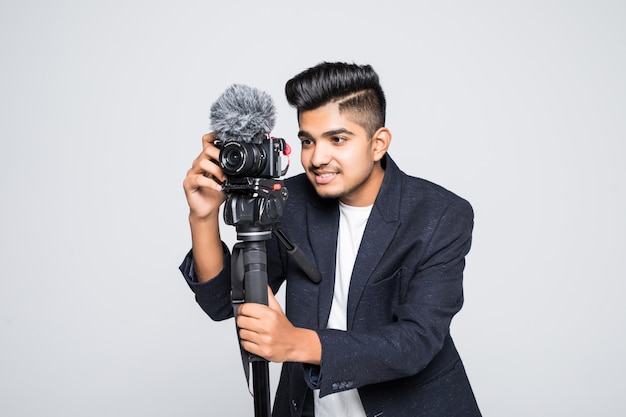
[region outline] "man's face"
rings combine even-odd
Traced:
[[[369,138],[364,128],[346,117],[349,113],[340,114],[337,103],[330,103],[319,108],[301,113],[299,120],[301,148],[301,162],[308,178],[320,196],[328,198],[338,198],[346,204],[354,206],[365,206],[373,204],[381,184],[384,173],[380,165],[375,163],[381,158],[375,151],[376,141]]]

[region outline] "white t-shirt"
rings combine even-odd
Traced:
[[[360,244],[372,207],[354,207],[339,202],[340,215],[336,259],[336,268],[334,290],[330,314],[327,328],[342,330],[347,330],[347,308],[349,289],[352,272]],[[323,398],[319,399],[319,390],[314,391],[315,417],[366,417],[357,389],[353,389],[328,395]]]

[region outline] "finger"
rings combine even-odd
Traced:
[[[213,146],[213,142],[214,142],[216,138],[214,133],[212,132],[210,133],[208,133],[202,136],[202,143],[203,149],[205,149],[209,146]]]
[[[212,161],[205,157],[202,153],[193,163],[191,167],[187,172],[186,177],[189,178],[189,177],[202,176],[209,178],[214,178],[219,182],[224,180],[225,176],[221,168],[216,164]]]
[[[219,162],[220,156],[220,149],[215,146],[214,147],[211,142],[208,146],[204,147],[202,152],[197,159],[201,160],[206,159],[213,161],[216,165],[219,165],[218,160]]]
[[[275,297],[274,293],[273,292],[269,286],[268,287],[268,306],[273,310],[278,312],[283,313],[282,308]]]
[[[187,172],[187,177],[198,175],[202,175],[206,177],[215,179],[220,184],[226,180],[226,176],[222,169],[216,161],[215,158],[219,158],[219,152],[216,148],[212,149],[207,148],[194,160],[191,167]]]
[[[241,318],[241,320],[253,319],[258,320],[261,316],[263,312],[262,307],[267,307],[257,303],[247,302],[240,305],[238,309],[238,319]]]
[[[213,159],[199,159],[196,165],[196,172],[205,176],[214,178],[220,184],[224,182],[227,178],[222,169]]]
[[[258,333],[254,332],[251,330],[239,327],[239,337],[243,342],[244,340],[247,342],[253,343],[257,343]]]
[[[274,320],[276,316],[276,311],[267,305],[253,302],[248,302],[239,306],[239,312],[238,319],[241,318],[242,322],[246,328],[258,330],[265,326],[270,321]],[[277,308],[281,308],[276,302]]]
[[[211,176],[209,176],[202,174],[189,174],[183,182],[183,187],[187,194],[191,194],[203,189],[212,190],[220,192],[222,191],[222,186],[220,182]]]
[[[200,168],[206,172],[211,174],[222,182],[226,180],[226,176],[223,172],[220,163],[220,149],[211,145],[204,148],[202,152],[194,162],[194,166],[196,166]]]
[[[241,346],[246,352],[262,357],[261,352],[259,348],[259,345],[251,341],[243,339],[240,335],[241,340],[240,342]]]

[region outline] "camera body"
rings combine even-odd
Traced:
[[[281,154],[285,151],[287,146],[284,139],[269,137],[258,144],[238,141],[228,141],[224,142],[217,140],[213,144],[220,149],[219,161],[223,171],[229,178],[278,178],[285,174],[281,169]]]

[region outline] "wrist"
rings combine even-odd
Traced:
[[[213,223],[216,221],[220,222],[218,218],[219,214],[219,210],[210,212],[204,215],[201,215],[195,212],[190,210],[189,217],[189,221],[191,225],[200,225],[209,223]]]
[[[298,346],[294,360],[295,362],[306,363],[315,365],[319,365],[321,361],[321,342],[317,333],[313,330],[300,328],[298,330],[300,334],[296,336],[299,336],[294,340],[298,340]]]

